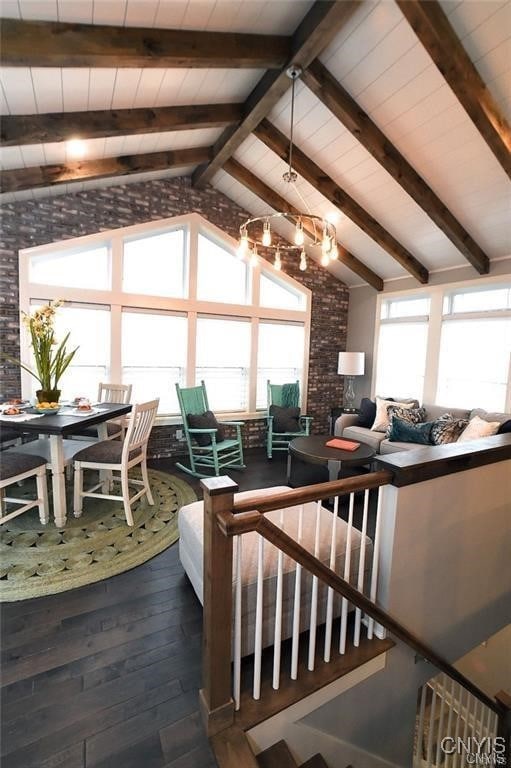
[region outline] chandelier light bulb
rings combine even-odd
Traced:
[[[305,250],[302,250],[301,253],[300,258],[300,262],[299,267],[300,271],[305,271],[307,268],[307,263]]]
[[[282,266],[281,262],[281,258],[280,251],[278,248],[275,253],[274,266],[276,270],[280,271]]]
[[[254,246],[253,250],[251,251],[250,260],[250,265],[251,267],[255,267],[257,265],[258,261],[258,255],[256,247]]]
[[[301,220],[298,220],[295,231],[294,240],[295,245],[300,246],[304,245],[304,237],[303,226]]]
[[[263,227],[262,244],[263,246],[267,247],[271,246],[271,235],[270,224],[268,220],[267,219],[264,223]]]
[[[323,251],[320,262],[322,266],[328,266],[328,265],[330,261],[329,254]]]
[[[245,256],[248,250],[249,243],[248,238],[248,233],[246,229],[242,229],[241,232],[240,239],[238,244],[237,253],[238,257],[241,258]]]
[[[334,243],[329,253],[330,260],[337,260],[339,255],[338,250],[337,244]]]

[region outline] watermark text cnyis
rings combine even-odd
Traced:
[[[473,766],[506,766],[506,746],[504,737],[485,737],[479,738],[472,736],[466,738],[446,736],[442,740],[440,745],[443,753],[446,755],[454,755],[461,756],[462,760],[462,765]]]

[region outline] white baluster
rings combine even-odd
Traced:
[[[348,521],[346,535],[346,546],[344,568],[344,580],[350,582],[351,558],[352,538],[354,499],[354,493],[351,493],[349,499],[349,506]],[[346,649],[347,622],[348,614],[348,601],[344,596],[342,599],[341,614],[340,639],[339,650],[340,654],[344,654]]]
[[[486,722],[485,731],[483,735],[487,737],[492,737],[493,735],[491,731],[491,720],[492,710],[488,707],[486,707]]]
[[[449,710],[447,726],[447,730],[446,732],[448,736],[452,736],[452,726],[455,709],[454,701],[455,701],[454,695],[455,687],[455,683],[454,679],[451,679],[450,695],[449,704]],[[446,756],[445,761],[447,766],[450,756]]]
[[[436,704],[436,680],[433,680],[430,685],[430,687],[432,690],[432,697],[429,721],[429,727],[427,747],[426,756],[426,760],[428,768],[429,768],[433,765],[432,761],[433,755],[433,731],[434,719]]]
[[[462,723],[463,702],[463,698],[464,690],[460,683],[459,685],[458,696],[458,705],[456,725],[455,734],[454,736],[455,740],[455,744],[457,744],[461,729]],[[455,752],[453,755],[452,764],[453,768],[454,768],[458,765],[458,761],[459,753]]]
[[[370,601],[376,602],[378,581],[379,554],[381,527],[381,511],[383,495],[382,491],[382,487],[378,487],[378,496],[376,517],[375,530],[375,534],[372,569],[370,593]],[[374,628],[374,619],[370,618],[369,617],[367,638],[372,640]]]
[[[233,681],[233,696],[235,704],[235,709],[239,711],[240,705],[241,675],[241,627],[242,603],[241,599],[242,595],[242,535],[237,535],[235,543],[236,560],[235,569],[235,599],[234,622],[234,658]]]
[[[445,705],[445,701],[447,694],[446,685],[447,681],[444,673],[440,679],[440,696],[441,700],[439,720],[437,732],[437,744],[435,761],[435,765],[440,765],[441,751],[441,742],[443,737],[442,733]]]
[[[300,623],[301,593],[301,578],[302,566],[296,562],[295,577],[294,604],[293,609],[293,631],[292,642],[291,665],[291,672],[290,676],[292,680],[297,680],[298,661],[299,645]],[[298,543],[302,543],[303,531],[303,515],[304,507],[300,504],[298,518],[298,526],[297,539]]]
[[[278,691],[280,678],[281,652],[282,620],[282,601],[283,579],[283,552],[279,548],[278,552],[277,569],[276,597],[275,610],[274,656],[273,663],[273,688]],[[281,510],[279,523],[282,530],[284,530],[284,510]]]
[[[422,764],[422,757],[424,733],[424,722],[425,706],[427,685],[422,685],[419,713],[419,720],[417,732],[416,749],[415,755],[414,768],[421,768]]]
[[[262,536],[258,535],[258,558],[257,581],[256,606],[255,631],[254,652],[254,670],[253,693],[253,698],[257,700],[260,698],[261,682],[262,641],[263,611],[263,574],[264,552],[264,540]]]
[[[310,616],[309,639],[308,670],[313,672],[315,665],[316,634],[317,624],[318,582],[318,577],[313,575],[312,580],[311,607]],[[320,549],[320,527],[321,505],[321,500],[316,502],[316,517],[315,536],[314,555],[317,559]]]
[[[334,590],[329,586],[327,593],[327,602],[326,617],[325,636],[324,661],[329,663],[331,655],[332,624],[333,622],[333,608]],[[339,497],[337,495],[334,500],[334,506],[332,519],[331,538],[330,560],[329,565],[330,569],[335,572],[336,560],[336,532],[338,516]]]
[[[467,695],[465,711],[465,717],[463,731],[463,742],[466,743],[468,735],[469,715],[470,706],[471,700],[470,694],[467,690]]]
[[[496,713],[494,713],[493,720],[492,736],[496,738],[498,731],[498,717]]]
[[[359,553],[359,563],[357,587],[358,591],[364,593],[365,560],[366,550],[366,539],[369,497],[369,491],[367,488],[364,493],[363,519],[362,523],[361,542]],[[360,639],[360,633],[362,613],[361,609],[357,607],[355,614],[354,641],[354,645],[358,648]]]

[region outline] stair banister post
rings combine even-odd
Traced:
[[[205,727],[209,737],[232,725],[234,718],[234,703],[232,697],[231,661],[232,657],[232,612],[233,544],[232,537],[223,535],[215,519],[220,512],[233,510],[233,494],[238,491],[238,485],[227,476],[201,479],[204,498],[203,594],[203,686],[200,692],[200,707]]]

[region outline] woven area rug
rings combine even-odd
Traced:
[[[144,497],[133,505],[135,526],[131,528],[126,523],[122,503],[108,500],[85,499],[82,517],[76,520],[69,512],[72,508],[72,488],[68,487],[68,517],[65,529],[56,529],[50,512],[50,522],[45,526],[40,524],[37,509],[33,509],[5,523],[0,530],[0,601],[10,602],[57,593],[95,582],[123,572],[143,563],[172,545],[178,539],[177,512],[184,505],[196,499],[195,491],[185,482],[174,476],[154,470],[149,470],[150,483],[154,499],[154,506],[149,505]],[[8,493],[22,497],[36,492],[29,481],[22,487],[11,486]]]

